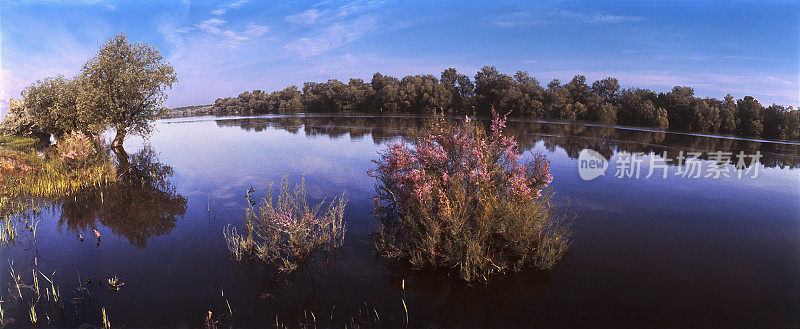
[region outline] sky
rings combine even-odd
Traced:
[[[347,80],[354,77],[369,81],[375,72],[396,76],[432,74],[437,76],[449,66],[472,77],[482,66],[494,66],[508,75],[525,70],[545,85],[554,78],[566,83],[576,74],[584,75],[589,82],[610,76],[619,79],[621,86],[667,91],[676,85],[691,86],[697,96],[721,98],[730,93],[737,99],[751,94],[764,104],[800,105],[800,1],[634,1],[497,1],[262,1],[234,0],[212,1],[137,1],[65,0],[25,1],[3,0],[0,6],[0,111],[6,113],[9,98],[17,98],[25,87],[47,76],[74,76],[112,34],[125,33],[131,41],[154,44],[178,73],[178,81],[168,93],[167,107],[209,104],[219,97],[233,97],[246,90],[273,91],[308,81]]]

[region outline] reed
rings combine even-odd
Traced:
[[[249,192],[247,197],[248,205],[244,227],[244,233],[240,234],[233,226],[226,227],[223,233],[229,250],[235,259],[239,260],[246,256],[255,256],[268,263],[278,265],[282,271],[291,271],[297,268],[299,262],[308,258],[313,251],[321,249],[329,250],[340,247],[344,242],[345,228],[343,221],[344,212],[347,202],[344,197],[344,192],[326,205],[325,200],[314,206],[308,203],[304,180],[291,189],[285,177],[278,191],[274,191],[274,185],[270,184],[266,197],[262,199],[257,208]]]
[[[52,325],[53,316],[60,314],[63,309],[60,290],[55,284],[52,278],[55,272],[51,276],[47,276],[38,269],[38,258],[34,262],[34,266],[31,270],[31,278],[29,282],[23,279],[22,275],[16,271],[13,262],[8,265],[11,282],[8,283],[10,293],[9,297],[13,297],[15,303],[26,314],[31,325],[37,326],[44,322],[48,325]],[[10,318],[5,318],[5,313],[0,316],[0,328],[9,323],[13,323],[14,319]],[[40,285],[39,275],[49,282],[49,287]],[[6,306],[2,301],[0,299],[0,306]],[[42,293],[42,288],[44,288],[45,294]],[[14,308],[12,305],[12,312]]]
[[[110,319],[109,318],[105,307],[103,307],[102,310],[102,318],[104,329],[110,329],[111,327]]]

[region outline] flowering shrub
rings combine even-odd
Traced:
[[[417,268],[431,268],[458,269],[462,278],[469,280],[508,270],[516,271],[529,264],[542,269],[551,267],[563,254],[567,246],[568,228],[553,216],[549,194],[545,192],[552,179],[549,169],[549,164],[544,155],[534,154],[531,161],[521,162],[515,138],[502,135],[506,120],[495,113],[488,132],[478,123],[467,119],[463,125],[450,124],[440,117],[430,131],[413,139],[410,146],[402,142],[391,144],[376,163],[378,168],[370,173],[377,179],[376,216],[378,228],[376,243],[379,250],[389,256],[404,259]]]
[[[56,150],[59,157],[68,167],[72,169],[85,168],[92,164],[98,154],[98,150],[100,141],[98,136],[91,138],[80,132],[73,131],[57,143]]]
[[[273,184],[269,184],[268,197],[262,200],[258,209],[254,208],[255,204],[248,193],[249,206],[246,213],[245,230],[244,234],[238,234],[235,228],[230,226],[224,232],[229,249],[237,260],[247,255],[254,255],[269,263],[278,263],[282,271],[290,271],[296,268],[299,261],[306,258],[315,250],[338,248],[343,244],[345,231],[343,217],[346,201],[342,195],[332,200],[324,211],[321,211],[324,201],[312,208],[307,202],[305,187],[303,181],[291,193],[285,179],[277,199],[273,200]]]

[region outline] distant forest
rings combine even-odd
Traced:
[[[534,119],[576,121],[647,127],[665,130],[800,140],[800,112],[796,109],[774,104],[766,107],[750,96],[735,100],[730,94],[723,99],[695,97],[692,87],[677,86],[667,93],[637,88],[622,89],[617,79],[608,78],[587,84],[585,76],[578,75],[566,84],[554,79],[544,87],[526,72],[517,72],[512,76],[500,73],[495,67],[483,67],[473,79],[451,68],[444,70],[439,78],[432,75],[407,76],[401,79],[376,73],[369,83],[359,79],[352,79],[346,84],[337,80],[330,80],[324,83],[306,82],[300,91],[295,85],[269,94],[260,90],[246,91],[235,97],[217,99],[213,105],[173,109],[172,116],[205,114],[224,115],[282,114],[318,112],[383,113],[424,113],[443,112],[449,114],[486,116],[494,108],[501,113],[511,112],[511,116]]]

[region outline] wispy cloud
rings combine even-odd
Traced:
[[[550,23],[551,21],[545,17],[539,15],[535,15],[529,11],[521,11],[502,15],[496,18],[493,23],[498,26],[503,27],[516,27],[523,26],[540,25]]]
[[[313,56],[317,56],[356,41],[364,36],[377,30],[377,22],[375,10],[385,2],[382,1],[353,1],[340,5],[328,8],[317,7],[292,15],[285,17],[286,21],[294,24],[311,26],[311,32],[287,43],[286,49],[294,53],[299,54],[301,58],[306,59]]]
[[[227,42],[229,46],[237,46],[240,42],[245,41],[262,36],[269,30],[267,26],[255,24],[251,22],[243,32],[236,32],[232,30],[222,28],[226,23],[226,21],[220,18],[212,18],[196,24],[196,27],[209,35],[220,38],[222,42]]]
[[[638,22],[643,20],[643,17],[637,16],[614,15],[598,13],[590,14],[579,13],[565,10],[560,10],[557,14],[558,17],[569,20],[577,21],[589,24],[615,24],[627,22]]]
[[[628,22],[636,22],[643,21],[643,17],[637,16],[615,15],[611,14],[597,13],[588,14],[565,10],[544,12],[522,11],[507,14],[496,17],[493,23],[498,26],[505,27],[514,27],[553,24],[568,22],[576,22],[584,24],[592,24],[596,25],[609,24],[616,24]]]
[[[226,14],[229,10],[238,8],[247,3],[250,0],[239,0],[224,5],[220,7],[217,9],[211,11],[211,14],[219,16]]]
[[[289,23],[296,24],[311,25],[315,23],[320,16],[326,11],[322,11],[315,9],[310,9],[300,13],[288,16],[284,19]]]
[[[369,32],[376,30],[377,26],[376,19],[370,15],[366,15],[347,22],[334,23],[313,35],[300,38],[288,44],[286,49],[298,53],[301,57],[306,58],[319,55],[326,52],[350,43],[358,39]]]
[[[771,76],[767,76],[766,78],[772,81],[774,81],[786,86],[792,86],[796,84],[796,82],[792,82],[782,78]]]
[[[186,36],[195,28],[186,26],[180,27],[176,27],[173,23],[169,22],[158,26],[158,32],[162,37],[170,46],[171,57],[176,58],[181,57],[185,54],[187,49],[185,40]]]

